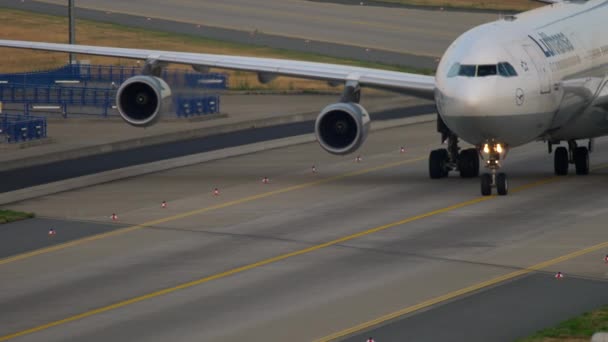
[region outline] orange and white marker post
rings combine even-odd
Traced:
[[[215,188],[213,192],[214,197],[215,196],[219,196],[220,194],[220,192],[218,188]]]
[[[114,221],[117,221],[118,220],[118,216],[114,213],[111,215],[111,219]]]
[[[557,272],[555,275],[555,279],[560,280],[564,278],[564,274],[561,272]]]
[[[161,208],[165,209],[167,208],[167,204],[166,201],[162,201],[161,206]]]

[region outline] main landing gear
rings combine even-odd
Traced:
[[[449,148],[433,150],[430,154],[429,161],[429,174],[431,179],[440,179],[448,176],[450,171],[459,171],[461,178],[471,178],[479,176],[479,158],[477,150],[473,148],[471,149],[460,150],[458,143],[458,138],[456,135],[450,134],[447,139]]]
[[[592,151],[593,143],[592,138],[589,142],[588,146],[578,146],[577,142],[573,140],[568,141],[568,148],[561,146],[557,147],[554,152],[554,168],[555,174],[560,176],[567,175],[569,170],[569,164],[574,164],[577,175],[588,175],[590,170],[589,155],[590,151]],[[551,143],[550,146],[550,151],[551,149]]]

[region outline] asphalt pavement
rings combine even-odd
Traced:
[[[433,342],[437,341],[452,342],[466,341],[470,342],[511,341],[526,337],[543,327],[549,327],[585,312],[589,312],[608,302],[608,281],[604,279],[587,279],[566,276],[563,280],[556,280],[553,273],[540,273],[521,278],[438,306],[425,311],[401,318],[371,330],[363,332],[342,341],[349,342],[362,342],[371,337],[377,342],[400,341]]]
[[[210,162],[43,197],[14,205],[14,209],[33,211],[44,217],[83,223],[80,229],[87,230],[86,222],[111,225],[109,214],[116,211],[123,225],[133,227],[90,241],[82,241],[14,260],[0,261],[0,305],[3,309],[0,338],[18,341],[124,341],[128,340],[305,341],[320,339],[358,324],[456,292],[461,294],[437,307],[428,306],[397,322],[409,330],[409,320],[419,316],[421,328],[438,324],[449,330],[481,316],[477,330],[454,332],[470,339],[487,337],[500,341],[527,334],[606,301],[603,283],[608,277],[604,256],[608,247],[605,223],[608,216],[608,200],[600,190],[606,186],[608,172],[602,166],[608,156],[606,139],[599,139],[591,159],[595,168],[591,176],[552,177],[552,159],[543,144],[531,144],[511,151],[503,169],[510,177],[511,195],[480,199],[478,179],[465,179],[455,176],[437,181],[427,179],[427,152],[438,145],[433,122],[373,132],[359,153],[363,160],[327,155],[314,143],[294,146]],[[528,277],[502,277],[540,263],[545,265]],[[479,292],[466,292],[467,287],[487,283]],[[551,276],[559,270],[567,275],[560,283]],[[417,331],[433,337],[440,332]],[[160,209],[160,201],[167,200],[168,208]],[[388,333],[401,335],[399,326]],[[213,196],[215,186],[222,194]],[[561,296],[564,303],[552,303]],[[270,184],[260,182],[266,175]],[[385,336],[379,329],[377,340]]]
[[[0,259],[9,257],[36,250],[103,233],[109,232],[124,226],[116,223],[106,222],[108,223],[72,221],[48,218],[35,218],[7,224],[0,225]],[[52,235],[48,234],[50,229],[54,230],[56,234]]]

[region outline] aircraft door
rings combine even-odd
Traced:
[[[540,52],[538,47],[526,44],[524,44],[523,47],[527,54],[530,58],[538,74],[540,83],[540,94],[547,94],[551,92],[551,76],[546,64],[545,62],[544,64],[545,56]]]

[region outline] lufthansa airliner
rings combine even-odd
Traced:
[[[365,142],[370,124],[369,113],[359,104],[361,87],[379,88],[434,100],[437,108],[437,128],[447,148],[430,151],[429,174],[432,179],[445,178],[453,171],[465,178],[480,177],[482,195],[491,195],[494,188],[500,196],[508,193],[507,175],[498,171],[510,149],[534,141],[545,141],[554,155],[554,173],[566,176],[572,163],[577,175],[589,174],[589,153],[592,149],[594,138],[608,134],[608,0],[571,1],[545,0],[548,5],[534,10],[505,17],[469,30],[453,42],[442,57],[435,76],[431,76],[330,64],[248,57],[20,41],[0,40],[0,47],[8,47],[140,59],[147,60],[142,75],[129,78],[117,91],[117,108],[124,121],[135,126],[153,125],[163,113],[171,93],[169,86],[160,77],[162,68],[171,63],[188,64],[201,73],[213,67],[257,72],[260,82],[268,82],[281,75],[322,80],[335,84],[344,83],[344,91],[338,102],[323,109],[316,120],[315,131],[321,147],[330,153],[343,155],[354,152]],[[467,141],[476,148],[460,149],[459,140]],[[480,164],[489,171],[480,176]],[[563,142],[565,146],[552,147]]]

